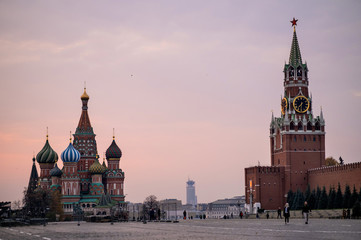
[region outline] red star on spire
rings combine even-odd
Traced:
[[[292,24],[292,26],[296,26],[297,24],[298,18],[297,21],[294,17],[292,21],[290,21]]]

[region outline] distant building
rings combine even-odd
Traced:
[[[160,209],[164,218],[165,218],[168,220],[182,219],[183,217],[183,209],[182,202],[181,200],[173,199],[163,199],[165,200],[160,200]]]
[[[187,179],[189,180],[185,183],[187,184],[186,188],[187,202],[187,206],[188,204],[193,206],[196,207],[197,203],[197,197],[195,193],[195,185],[194,187],[195,182],[193,180]]]
[[[244,211],[245,200],[245,196],[236,196],[230,199],[222,199],[209,203],[206,212],[207,218],[222,218],[225,216],[229,217],[233,216],[234,218],[238,218],[239,216],[240,211]]]

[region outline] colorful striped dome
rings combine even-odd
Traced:
[[[52,176],[61,177],[62,173],[62,172],[58,167],[56,162],[54,168],[50,171],[50,175]]]
[[[61,160],[62,158],[63,162],[78,162],[80,158],[80,154],[78,150],[75,149],[71,143],[69,143],[69,146],[63,151],[61,155]]]
[[[41,151],[37,154],[36,159],[38,163],[54,163],[58,160],[58,156],[56,152],[52,149],[47,139],[45,144]]]
[[[114,139],[113,140],[111,144],[107,150],[106,153],[106,157],[107,159],[114,158],[121,158],[122,154],[121,150],[120,149],[117,145]]]
[[[93,174],[103,174],[106,170],[106,168],[99,163],[98,159],[96,159],[94,163],[90,166],[89,171]]]

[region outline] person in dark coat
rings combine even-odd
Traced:
[[[309,212],[311,212],[311,210],[306,200],[304,203],[303,209],[302,207],[302,212],[304,216],[305,220],[305,224],[309,224],[308,223]]]
[[[285,218],[285,224],[289,223],[290,211],[289,205],[290,204],[286,203],[284,209],[283,214]]]
[[[277,218],[278,220],[278,218],[282,219],[281,212],[281,207],[279,207],[277,213],[278,213]]]

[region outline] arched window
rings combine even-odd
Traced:
[[[308,122],[307,125],[307,130],[310,131],[312,130],[312,126],[310,122]]]
[[[300,77],[302,76],[302,70],[300,66],[297,68],[297,76]]]
[[[303,130],[303,125],[300,121],[298,124],[298,128],[299,132],[301,130]]]
[[[294,124],[292,121],[290,124],[290,130],[294,130],[295,129]]]
[[[289,77],[293,77],[294,75],[294,69],[295,68],[291,67],[289,69]]]
[[[320,130],[320,123],[317,121],[315,125],[315,129],[318,130]]]

